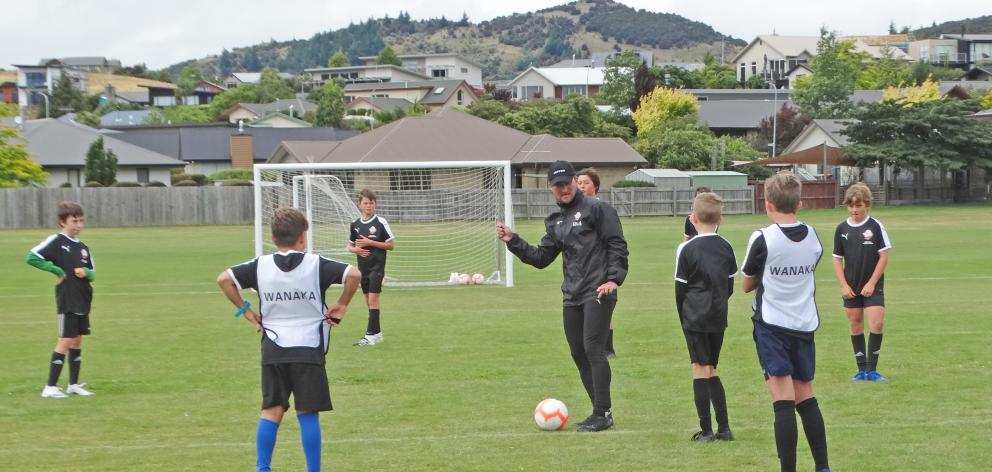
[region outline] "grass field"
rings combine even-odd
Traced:
[[[386,290],[382,303],[385,343],[369,349],[350,346],[364,333],[366,311],[357,296],[341,327],[334,331],[327,364],[336,411],[322,415],[325,469],[410,471],[659,470],[777,470],[770,403],[751,342],[749,294],[735,293],[721,365],[736,442],[702,445],[687,439],[697,429],[687,355],[674,308],[672,279],[674,248],[681,239],[682,218],[636,218],[623,221],[631,252],[630,270],[615,316],[618,359],[612,362],[615,429],[597,434],[537,431],[530,417],[535,404],[549,395],[564,400],[580,420],[591,410],[567,350],[560,325],[560,263],[542,272],[517,263],[517,287],[446,287]],[[0,469],[92,471],[252,470],[259,396],[258,337],[245,321],[231,317],[232,308],[213,283],[218,271],[251,258],[251,227],[87,228],[81,237],[90,245],[98,268],[92,334],[84,343],[83,379],[97,394],[94,398],[40,399],[56,331],[51,276],[22,263],[26,251],[54,230],[0,231],[0,297],[5,302],[0,345]],[[832,468],[841,471],[920,470],[979,470],[989,465],[988,433],[992,427],[992,375],[989,371],[992,287],[992,206],[880,207],[873,213],[885,224],[894,244],[886,282],[888,313],[879,370],[892,380],[887,384],[848,382],[855,369],[847,326],[827,255],[816,274],[822,322],[817,338],[818,366],[815,387],[826,421]],[[296,419],[289,415],[281,428],[274,463],[277,470],[303,470]],[[766,224],[764,216],[729,216],[720,229],[742,257],[749,231]],[[800,215],[817,228],[829,254],[834,226],[845,216],[842,210],[820,210]],[[519,222],[516,229],[533,242],[542,230],[538,221]],[[799,470],[813,469],[804,438],[799,440]]]

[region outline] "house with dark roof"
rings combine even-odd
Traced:
[[[113,134],[104,134],[92,128],[72,122],[53,119],[27,120],[23,127],[22,132],[30,158],[42,166],[49,175],[46,185],[54,188],[68,181],[73,186],[85,185],[84,177],[85,159],[90,146],[99,138],[103,136],[105,149],[112,150],[118,158],[117,180],[144,183],[158,181],[168,185],[170,181],[170,169],[183,167],[185,163],[172,157],[147,149],[119,139]]]
[[[302,99],[296,98],[291,99],[281,99],[268,103],[263,104],[247,103],[239,103],[224,111],[220,116],[227,118],[230,123],[237,123],[241,121],[249,123],[271,113],[278,112],[283,112],[290,116],[297,118],[301,117],[308,112],[316,112],[318,105]]]
[[[961,81],[992,81],[992,66],[975,66],[961,76],[958,80]]]
[[[594,166],[600,174],[603,188],[608,188],[636,168],[646,166],[648,162],[620,138],[561,138],[545,134],[533,135],[480,118],[452,108],[442,108],[422,116],[410,116],[348,139],[304,142],[288,140],[281,142],[270,157],[268,163],[343,163],[443,161],[511,161],[515,188],[545,188],[548,167],[556,160],[568,160],[577,168]]]
[[[471,86],[463,80],[426,80],[424,81],[412,81],[377,83],[354,83],[345,85],[344,94],[348,101],[366,97],[401,99],[433,109],[454,106],[468,106],[478,101],[478,97]]]
[[[784,106],[794,107],[793,103],[785,98],[777,101],[771,100],[725,100],[701,101],[697,102],[699,120],[707,126],[717,136],[727,135],[747,138],[756,135],[759,130],[761,121],[767,118],[771,119]]]
[[[183,161],[188,172],[207,174],[236,167],[250,168],[253,163],[266,162],[282,141],[341,141],[357,135],[358,131],[324,127],[279,128],[273,127],[247,128],[242,131],[227,124],[213,124],[206,125],[154,126],[120,128],[113,138]]]
[[[390,112],[400,108],[405,111],[412,107],[413,103],[408,100],[400,98],[372,97],[357,97],[345,105],[345,110],[368,110],[376,112],[381,112],[385,111]]]
[[[210,103],[216,95],[220,94],[226,90],[223,86],[217,84],[209,81],[201,81],[194,86],[192,90],[192,94],[181,98],[184,105],[205,105]]]

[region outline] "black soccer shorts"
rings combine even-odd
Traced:
[[[374,272],[362,273],[361,286],[363,294],[376,293],[381,293],[383,284],[384,274],[382,271],[376,271]]]
[[[288,411],[290,394],[294,397],[295,409],[299,412],[332,411],[327,375],[324,365],[301,363],[278,363],[276,364],[262,364],[261,374],[262,409],[281,406]]]
[[[691,363],[716,367],[718,364],[724,336],[724,332],[703,332],[683,329]]]
[[[83,335],[87,335],[91,334],[89,316],[88,314],[83,314],[67,313],[65,314],[58,314],[58,337],[69,338],[74,338]]]
[[[815,346],[812,336],[808,339],[773,330],[755,321],[753,334],[760,364],[766,376],[790,376],[795,380],[808,382],[814,380],[815,368]]]
[[[845,308],[865,308],[877,306],[881,306],[884,307],[884,292],[879,286],[870,297],[866,297],[859,295],[849,299],[844,299],[843,302]]]

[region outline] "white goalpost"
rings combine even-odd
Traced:
[[[255,256],[273,252],[275,248],[269,237],[268,223],[276,208],[293,207],[303,211],[312,225],[307,240],[307,251],[354,264],[357,258],[347,250],[350,223],[362,216],[357,206],[359,191],[369,189],[377,193],[377,214],[388,222],[396,238],[396,250],[388,252],[385,284],[395,286],[444,285],[458,281],[452,274],[467,274],[473,282],[513,287],[512,255],[504,249],[495,232],[495,222],[513,223],[511,192],[512,176],[509,161],[454,161],[437,162],[255,164],[254,171],[255,224],[254,222]],[[475,278],[473,274],[482,274],[481,281]]]

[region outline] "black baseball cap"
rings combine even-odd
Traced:
[[[553,185],[570,181],[573,179],[576,173],[572,165],[567,161],[559,160],[552,163],[548,171],[548,179],[549,185]]]

